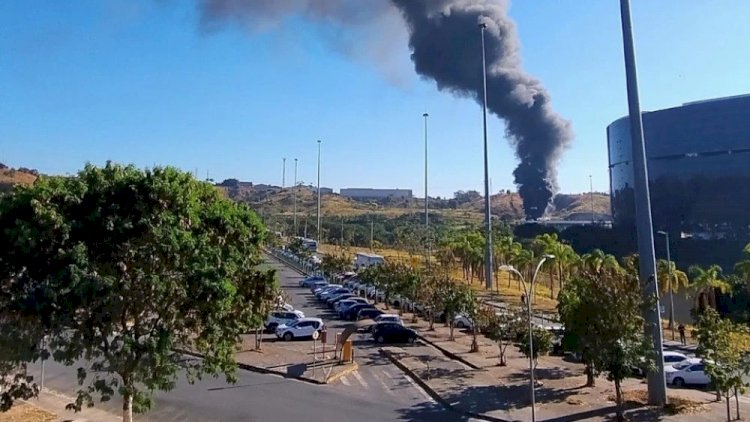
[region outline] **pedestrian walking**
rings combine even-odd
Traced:
[[[678,327],[678,331],[680,336],[680,341],[682,345],[686,345],[685,326],[682,324],[681,323]]]

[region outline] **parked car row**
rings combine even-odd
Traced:
[[[379,343],[404,343],[417,341],[417,331],[405,327],[399,316],[392,314],[386,314],[370,303],[368,299],[360,296],[353,289],[353,282],[346,280],[343,285],[337,284],[329,284],[325,286],[317,287],[312,286],[311,290],[320,303],[324,303],[336,312],[339,318],[349,321],[364,320],[372,320],[374,323],[361,331],[371,332],[373,340]]]

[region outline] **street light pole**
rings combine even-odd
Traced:
[[[317,242],[319,246],[321,243],[321,234],[320,230],[321,218],[320,212],[321,210],[321,201],[320,178],[320,172],[321,150],[321,140],[318,140],[318,149],[317,172]]]
[[[669,322],[669,327],[672,331],[672,340],[675,341],[674,324],[675,323],[674,316],[673,289],[674,280],[672,272],[672,264],[670,250],[670,242],[669,233],[665,231],[658,231],[657,233],[661,235],[665,236],[666,248],[668,270],[669,284],[670,317]]]
[[[491,214],[491,203],[489,183],[488,152],[487,127],[487,90],[485,40],[485,34],[486,24],[483,23],[479,24],[481,34],[482,56],[483,92],[483,124],[484,158],[484,180],[485,202],[485,233],[486,237],[485,248],[485,260],[484,264],[485,276],[485,284],[487,289],[491,291],[492,285],[493,270],[492,259],[492,237]]]
[[[425,155],[424,160],[424,192],[425,196],[424,203],[425,232],[427,237],[427,266],[429,267],[430,263],[431,247],[431,241],[429,231],[429,221],[428,178],[428,152],[427,129],[427,122],[429,115],[427,112],[423,113],[424,123],[424,151]]]
[[[298,160],[296,157],[294,160],[294,176],[293,199],[293,216],[294,236],[298,236],[297,215],[297,192],[298,188],[297,183],[297,172]]]
[[[530,285],[527,284],[521,272],[511,265],[502,265],[499,269],[514,273],[520,279],[526,298],[529,338],[529,359],[530,381],[531,421],[535,422],[535,379],[533,359],[534,354],[532,312],[531,298],[533,294],[537,276],[541,268],[546,261],[550,259],[555,259],[554,255],[544,255],[537,265],[532,277]]]
[[[663,406],[667,404],[667,398],[664,368],[661,318],[659,310],[659,297],[655,258],[653,228],[648,180],[648,173],[638,89],[634,44],[629,0],[620,0],[623,38],[623,43],[628,99],[634,173],[636,224],[638,244],[640,282],[644,297],[649,301],[654,300],[654,305],[644,310],[644,318],[652,339],[656,355],[656,370],[648,372],[647,377],[649,405]]]

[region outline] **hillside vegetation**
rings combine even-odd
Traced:
[[[33,183],[38,176],[36,171],[23,168],[17,169],[10,168],[0,163],[0,193],[10,191],[16,185],[29,185]]]
[[[260,190],[247,186],[237,188],[223,188],[229,196],[239,201],[245,202],[267,215],[289,215],[293,213],[295,190],[297,198],[297,215],[315,215],[317,204],[316,194],[307,187],[289,188],[282,191]],[[401,200],[367,201],[353,200],[334,194],[323,194],[321,202],[321,214],[325,216],[338,216],[349,217],[367,214],[374,214],[391,217],[421,212],[425,204],[422,199]],[[473,196],[467,193],[466,197],[447,199],[430,199],[430,211],[435,214],[453,218],[481,221],[483,215],[484,201],[480,195]],[[592,196],[588,194],[560,194],[555,197],[554,208],[548,217],[552,219],[590,220],[592,212]],[[503,192],[492,196],[492,213],[506,220],[520,220],[524,218],[523,202],[518,193]],[[610,215],[610,196],[602,193],[593,193],[593,209],[597,219],[608,219]]]

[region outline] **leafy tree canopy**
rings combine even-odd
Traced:
[[[108,163],[103,169],[90,165],[73,177],[41,177],[33,186],[17,188],[12,194],[0,198],[0,369],[3,375],[25,375],[26,365],[50,354],[55,361],[78,367],[79,394],[72,407],[93,406],[95,395],[106,401],[116,394],[123,396],[123,420],[130,420],[133,411],[148,410],[152,391],[171,389],[184,367],[189,381],[204,374],[224,374],[231,382],[235,368],[234,351],[241,334],[261,324],[276,294],[275,275],[255,268],[261,261],[260,249],[266,231],[253,211],[223,198],[213,186],[197,181],[189,174],[170,167],[145,170]],[[3,376],[2,408],[8,408],[16,398],[24,397],[33,378]],[[206,358],[186,365],[174,349],[193,349]],[[48,353],[38,348],[45,336]]]

